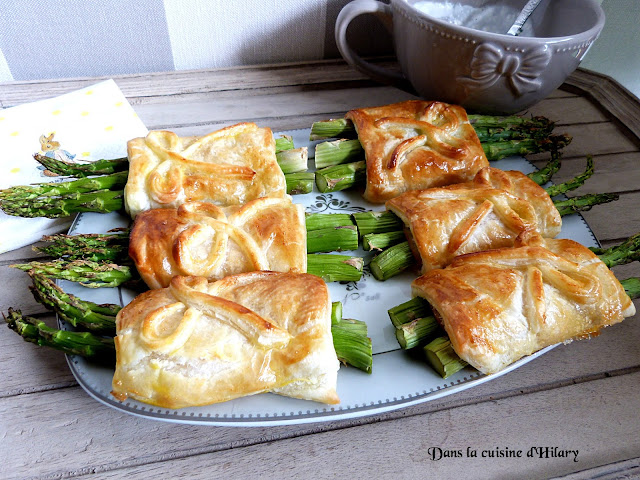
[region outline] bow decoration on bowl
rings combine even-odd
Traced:
[[[506,78],[513,93],[517,96],[521,96],[526,93],[533,92],[540,88],[541,83],[538,77],[548,64],[551,58],[551,53],[547,47],[538,48],[521,54],[517,52],[505,51],[499,46],[489,43],[483,43],[476,48],[470,65],[471,71],[469,76],[459,76],[458,80],[470,90],[480,90],[489,88],[502,77]]]

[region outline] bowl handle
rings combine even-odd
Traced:
[[[345,61],[366,75],[379,82],[395,86],[404,90],[413,90],[408,81],[401,73],[382,67],[373,64],[365,60],[351,49],[347,41],[346,35],[348,26],[355,17],[365,14],[373,14],[380,20],[393,36],[392,11],[390,6],[376,0],[354,0],[344,6],[337,17],[335,29],[335,37],[338,48]]]

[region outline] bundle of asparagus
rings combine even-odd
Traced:
[[[415,297],[388,310],[389,317],[395,328],[396,337],[400,346],[404,349],[412,349],[422,347],[428,361],[444,379],[468,365],[456,355],[448,338],[435,317],[431,308],[427,301],[419,297]],[[590,248],[610,269],[615,266],[629,263],[640,259],[640,234],[636,234],[618,245],[607,248]],[[620,281],[630,299],[640,298],[640,278],[633,277]]]
[[[18,310],[10,308],[7,315],[3,317],[10,328],[23,337],[25,341],[52,348],[73,355],[79,355],[97,362],[113,365],[115,361],[115,348],[113,338],[116,332],[116,315],[121,309],[118,305],[110,304],[99,305],[63,292],[50,277],[31,272],[33,284],[31,290],[37,300],[80,331],[70,331],[51,328],[43,321],[29,316],[25,316]],[[364,322],[342,318],[342,306],[340,302],[334,302],[332,310],[332,334],[337,357],[342,362],[369,373],[372,367],[372,356],[371,341],[367,336],[367,327]]]
[[[415,264],[415,260],[411,251],[410,246],[403,232],[404,224],[396,215],[388,211],[382,213],[366,212],[353,215],[365,249],[380,251],[371,261],[369,265],[372,273],[375,278],[381,281],[391,278]],[[617,200],[619,195],[613,194],[589,194],[568,199],[557,199],[553,202],[561,216],[588,210],[596,205]],[[593,158],[588,156],[585,172],[566,182],[549,186],[545,189],[552,198],[580,187],[594,173]],[[560,163],[560,153],[554,150],[550,161],[545,168],[527,175],[538,184],[543,185],[549,181],[552,174],[557,170]]]
[[[339,119],[316,122],[312,125],[310,138],[314,140],[338,137],[338,139],[317,144],[315,150],[316,184],[322,193],[342,190],[363,184],[366,178],[366,166],[364,160],[364,152],[359,142],[352,121],[345,119]],[[514,155],[524,155],[561,149],[572,141],[569,135],[551,135],[555,124],[545,117],[534,117],[529,119],[515,116],[502,117],[471,115],[469,119],[477,134],[488,160],[492,161]]]
[[[48,244],[34,249],[57,259],[50,261],[35,261],[11,266],[32,274],[39,274],[54,278],[77,282],[89,288],[125,286],[136,288],[140,286],[140,279],[128,256],[128,229],[110,234],[54,235],[42,237]],[[361,257],[337,254],[325,254],[329,252],[349,251],[358,249],[358,233],[354,222],[349,214],[310,214],[306,216],[307,239],[307,272],[318,276],[329,282],[338,281],[347,282],[360,280],[363,268],[363,261]]]
[[[0,209],[11,215],[26,217],[47,217],[52,218],[72,215],[81,212],[94,212],[105,213],[123,209],[123,190],[128,176],[128,164],[126,159],[100,160],[85,164],[74,164],[39,155],[33,157],[49,170],[57,174],[78,179],[66,182],[14,187],[0,191]],[[306,194],[312,191],[314,181],[322,193],[350,188],[363,182],[365,177],[365,165],[362,159],[362,149],[357,139],[345,139],[317,144],[315,152],[316,173],[307,172],[307,147],[295,149],[290,137],[282,136],[276,140],[276,156],[285,176],[288,194]],[[563,147],[572,140],[568,135],[551,135],[554,123],[543,117],[525,118],[513,116],[509,117],[478,116],[469,117],[477,133],[488,158],[494,160],[517,154],[524,155]],[[351,121],[342,119],[314,123],[311,130],[311,139],[322,138],[356,136]]]
[[[103,159],[84,164],[77,164],[58,160],[37,154],[33,157],[48,170],[61,176],[78,178],[77,180],[55,183],[46,183],[27,186],[17,186],[0,191],[0,207],[6,214],[23,217],[43,217],[54,218],[68,216],[82,212],[90,212],[105,213],[122,210],[124,206],[124,189],[128,176],[128,162],[126,158],[107,160]],[[290,136],[282,136],[276,140],[276,158],[285,176],[288,194],[310,193],[313,187],[314,175],[306,171],[308,167],[308,153],[306,147],[295,148]]]

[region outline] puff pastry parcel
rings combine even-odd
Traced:
[[[527,231],[517,239],[515,247],[469,254],[459,257],[444,269],[434,270],[415,280],[412,285],[413,294],[424,298],[430,303],[449,336],[453,347],[460,357],[485,374],[495,373],[517,360],[550,345],[596,334],[603,327],[617,323],[636,313],[634,305],[614,275],[600,259],[586,247],[568,239],[544,239]]]
[[[116,366],[112,388],[114,397],[122,400],[127,397],[165,408],[175,408],[204,405],[268,391],[287,396],[332,404],[340,402],[335,389],[339,365],[331,337],[330,300],[326,284],[318,277],[308,274],[265,272],[252,272],[228,277],[212,283],[201,277],[175,277],[168,288],[148,291],[138,296],[117,315]]]
[[[461,107],[440,102],[414,100],[384,106],[351,110],[345,117],[353,121],[366,156],[367,180],[364,198],[373,203],[382,203],[406,191],[440,186],[472,180],[475,174],[482,168],[489,165],[476,132],[470,124],[465,110]]]
[[[125,189],[125,207],[133,218],[140,212],[154,208],[176,207],[188,201],[204,201],[220,205],[231,205],[244,204],[253,199],[267,196],[282,197],[286,192],[285,178],[277,162],[275,151],[275,141],[269,128],[260,128],[252,123],[241,123],[217,131],[202,137],[180,137],[169,131],[152,131],[144,138],[136,138],[128,141],[128,154],[130,165],[128,180]]]
[[[307,264],[305,215],[303,206],[292,203],[289,195],[282,198],[260,198],[241,206],[221,207],[205,202],[190,202],[175,208],[153,209],[140,213],[136,218],[130,235],[129,254],[142,278],[150,288],[167,287],[172,277],[176,275],[202,276],[211,280],[220,279],[228,275],[259,270],[306,272]]]
[[[422,273],[446,266],[457,256],[467,253],[512,246],[517,236],[526,230],[533,229],[545,237],[555,237],[561,230],[561,217],[546,191],[522,173],[517,171],[505,171],[488,167],[479,171],[473,181],[439,188],[407,192],[386,202],[386,208],[400,217],[408,228],[408,235],[415,254],[421,262]]]

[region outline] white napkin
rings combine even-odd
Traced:
[[[58,97],[6,109],[0,111],[0,143],[3,147],[0,162],[0,190],[11,186],[58,181],[67,181],[67,177],[52,177],[45,175],[44,169],[32,157],[37,152],[61,159],[80,161],[117,158],[126,156],[126,142],[132,138],[147,135],[147,130],[113,80],[109,80]],[[60,232],[68,228],[72,219],[23,218],[10,216],[0,211],[0,254],[39,241],[42,235]]]

